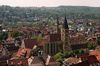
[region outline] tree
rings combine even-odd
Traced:
[[[63,58],[66,58],[76,55],[72,52],[74,51],[65,51],[63,56],[65,57]]]
[[[92,44],[88,43],[87,47],[90,51],[91,50],[96,48],[96,44]]]
[[[54,59],[57,61],[62,61],[63,59],[63,54],[61,52],[57,53],[55,56],[54,54]]]
[[[17,31],[15,32],[11,32],[12,37],[16,38],[17,37],[22,35],[23,34]]]
[[[97,44],[100,45],[100,37],[98,37],[97,40]]]
[[[90,19],[100,18],[100,11],[99,13],[100,9],[100,8],[92,7],[77,6],[72,7],[74,6],[64,6],[56,7],[48,8],[50,7],[38,8],[26,8],[16,7],[4,6],[0,6],[0,19],[1,17],[0,22],[12,22],[10,23],[15,22],[13,23],[20,22],[32,22],[35,21],[33,22],[38,21],[40,20],[38,19],[45,18],[53,17],[55,19],[56,16],[54,15],[60,15],[58,16],[62,17],[65,15],[65,11],[67,16],[69,18],[74,18],[72,17],[79,18],[92,18]]]
[[[84,50],[80,49],[79,49],[79,54],[84,54],[85,53]]]
[[[86,53],[83,51],[85,50],[79,49],[75,50],[73,50],[74,55],[78,55]]]
[[[32,35],[31,39],[32,37],[32,39],[36,39],[38,42],[42,40],[43,38],[41,34],[37,36],[36,35]]]
[[[55,60],[60,63],[60,66],[62,66],[63,65],[64,57],[62,52],[58,52],[60,53],[57,53],[54,57]]]
[[[0,41],[5,40],[7,39],[8,35],[8,33],[6,32],[2,32],[4,33],[0,33]]]

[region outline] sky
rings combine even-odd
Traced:
[[[0,0],[0,5],[9,5],[15,7],[19,6],[22,7],[40,7],[44,6],[49,7],[53,7],[56,6],[54,7],[62,5],[71,6],[89,6],[96,7],[100,7],[100,0]]]

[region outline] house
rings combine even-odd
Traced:
[[[31,49],[25,48],[20,48],[15,56],[16,57],[21,58],[25,57],[23,58],[29,58],[30,56]]]
[[[42,66],[46,65],[53,66],[60,66],[60,63],[55,61],[52,57],[48,55],[44,55],[43,57],[44,61],[43,63],[43,60],[40,60],[42,59],[37,56],[29,58],[29,61],[28,59],[29,63],[29,66]]]
[[[19,65],[24,66],[29,66],[28,63],[27,59],[12,59],[8,60],[8,66],[13,66],[11,65],[16,66],[21,66]]]

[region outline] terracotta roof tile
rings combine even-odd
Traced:
[[[90,66],[88,62],[89,61],[85,61],[81,62],[77,64],[69,65],[72,66]]]
[[[89,64],[98,63],[99,63],[99,62],[95,55],[91,55],[87,57],[87,59],[89,63]]]
[[[25,48],[20,48],[17,53],[16,56],[19,57],[20,57],[27,52],[26,57],[27,58],[29,58],[30,53],[31,49]]]
[[[32,49],[33,47],[33,46],[38,44],[37,40],[33,39],[25,39],[24,41],[25,45],[25,49],[26,48]]]
[[[96,56],[97,60],[100,61],[100,51],[98,50],[94,50],[90,52],[90,55],[92,55]]]
[[[20,64],[22,64],[22,66],[29,66],[28,63],[27,59],[13,59],[8,61],[8,66],[11,66],[13,64],[15,66],[16,64],[16,66]]]

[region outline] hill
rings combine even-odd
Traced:
[[[54,19],[56,18],[56,16],[62,17],[66,15],[68,19],[69,18],[82,18],[95,19],[99,19],[100,17],[100,7],[95,7],[81,6],[66,6],[52,7],[16,7],[4,6],[0,6],[0,22],[19,22],[17,21],[26,22],[32,22],[43,19],[45,18],[46,20],[46,18],[51,19],[51,18]]]

